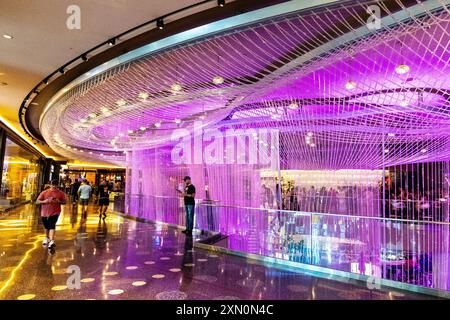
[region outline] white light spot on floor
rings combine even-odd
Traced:
[[[89,283],[95,281],[95,279],[93,278],[86,278],[79,280],[83,283]]]
[[[118,272],[110,271],[112,272],[104,272],[103,275],[108,276],[113,276],[118,274]]]
[[[160,260],[166,260],[164,261],[170,260],[170,257],[161,257]]]
[[[136,281],[132,283],[132,285],[137,287],[139,286],[143,286],[147,283],[144,281]]]
[[[33,294],[25,294],[23,295],[22,295],[18,297],[17,296],[17,300],[30,300],[35,298],[35,295]]]
[[[156,263],[153,261],[145,261],[144,264],[148,265],[152,265]]]
[[[182,270],[179,268],[172,268],[168,270],[171,272],[175,272],[173,273],[179,272]]]
[[[135,270],[139,268],[136,266],[129,266],[125,268],[128,270]]]
[[[207,260],[208,259],[201,258],[196,260],[199,262],[206,262]]]
[[[165,275],[161,274],[156,274],[152,276],[152,278],[157,279],[161,279],[165,277]]]
[[[56,291],[61,291],[67,289],[67,286],[65,285],[58,285],[60,286],[55,286],[51,288],[51,290]]]
[[[125,290],[119,289],[113,289],[115,290],[110,290],[108,293],[108,294],[113,295],[119,295],[125,292],[123,291]]]
[[[185,264],[184,265],[184,266],[188,267],[192,267],[196,265],[193,263],[187,263]]]

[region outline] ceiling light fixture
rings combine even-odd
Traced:
[[[405,107],[406,107],[410,104],[407,102],[409,101],[403,100],[399,102],[400,106]]]
[[[289,104],[288,107],[288,108],[293,110],[298,109],[298,104],[294,102],[294,103]]]
[[[58,71],[62,74],[65,74],[65,69],[64,68],[60,68]]]
[[[395,69],[395,72],[398,74],[405,74],[409,72],[410,71],[410,67],[408,65],[404,64],[402,64],[398,65]]]
[[[171,90],[175,92],[178,92],[182,90],[182,88],[181,84],[177,83],[176,83],[171,86]]]
[[[116,44],[116,40],[114,37],[112,40],[111,38],[108,42],[108,45],[111,46],[115,45]]]
[[[140,92],[142,93],[139,93],[138,97],[139,99],[146,100],[149,96],[149,94],[145,92]]]
[[[121,107],[122,106],[126,105],[127,103],[124,99],[120,99],[116,101],[116,104]]]
[[[219,85],[223,83],[224,82],[224,78],[220,76],[215,76],[213,79],[213,83],[217,85]]]
[[[158,29],[162,30],[164,27],[164,22],[163,18],[158,18],[156,22],[156,25]]]
[[[161,127],[161,123],[159,122],[157,122],[153,125],[158,128]]]
[[[6,34],[5,34],[2,36],[6,39],[10,40],[14,38],[13,36]]]
[[[218,0],[218,6],[223,7],[224,7],[225,3],[225,0]]]
[[[89,58],[85,55],[82,55],[81,58],[85,63],[88,59]]]
[[[356,86],[356,82],[353,81],[349,81],[345,84],[345,88],[349,90],[351,90],[355,88]]]
[[[182,122],[181,119],[176,119],[173,121],[177,124],[180,124]]]
[[[140,127],[141,132],[142,131],[145,131],[147,128],[142,126],[143,127]]]

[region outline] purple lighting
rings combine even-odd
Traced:
[[[41,120],[45,139],[53,149],[65,156],[94,160],[104,154],[104,161],[127,166],[126,213],[178,225],[184,225],[183,205],[175,190],[181,185],[183,176],[190,175],[197,189],[196,227],[226,234],[230,249],[351,272],[448,291],[450,287],[449,266],[450,98],[449,42],[450,14],[443,8],[410,17],[415,11],[398,7],[385,15],[401,12],[409,18],[367,34],[365,1],[351,5],[321,8],[266,20],[187,43],[128,62],[119,68],[73,88],[52,105]]]

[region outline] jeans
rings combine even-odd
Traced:
[[[194,222],[194,209],[195,205],[193,204],[191,205],[185,205],[186,215],[186,229],[187,231],[191,231],[193,230]]]

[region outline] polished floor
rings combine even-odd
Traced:
[[[384,288],[380,290],[370,290],[362,283],[336,281],[264,266],[243,258],[192,248],[196,237],[187,237],[178,230],[165,226],[132,221],[111,213],[105,221],[99,220],[96,207],[90,206],[86,218],[77,206],[67,205],[60,218],[57,229],[57,247],[53,253],[42,247],[42,227],[36,207],[28,205],[18,208],[8,214],[0,217],[0,299],[52,299],[57,300],[80,299],[159,299],[163,300],[180,299],[296,299],[300,300],[329,299],[435,299],[433,297]],[[67,270],[73,270],[80,269],[81,288],[70,288],[74,282]]]

